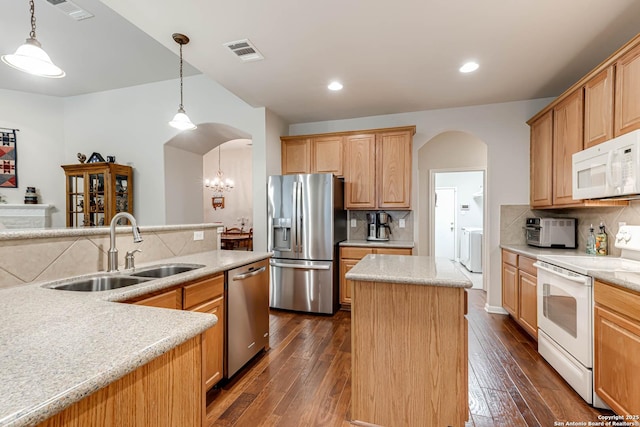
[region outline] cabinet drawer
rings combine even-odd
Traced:
[[[518,268],[523,271],[533,276],[537,277],[537,268],[532,265],[536,262],[536,259],[529,258],[521,255],[518,258]]]
[[[224,275],[221,274],[216,276],[184,287],[184,308],[188,309],[196,305],[215,298],[223,294],[224,292]]]
[[[635,320],[640,321],[640,294],[635,292],[604,283],[596,280],[594,286],[594,300],[597,305],[605,306]]]
[[[132,303],[136,305],[141,305],[153,307],[175,309],[182,310],[181,297],[181,289],[175,289],[158,295],[152,296]]]
[[[502,261],[515,267],[519,266],[518,265],[518,254],[502,249]]]
[[[367,255],[373,254],[373,248],[353,247],[341,247],[341,258],[361,259]]]
[[[412,249],[410,248],[379,248],[375,249],[375,254],[394,255],[412,255]]]

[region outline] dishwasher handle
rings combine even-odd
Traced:
[[[306,265],[286,263],[282,263],[272,262],[271,265],[275,267],[290,268],[298,269],[315,270],[328,270],[332,267],[329,265]]]
[[[237,280],[243,280],[250,277],[257,275],[265,271],[266,267],[262,266],[264,267],[258,268],[260,269],[250,271],[246,273],[236,275],[232,277],[232,280],[236,281]]]

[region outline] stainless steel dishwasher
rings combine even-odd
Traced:
[[[269,268],[268,259],[227,271],[226,324],[226,349],[225,378],[230,378],[251,359],[263,349],[268,348],[269,338]]]

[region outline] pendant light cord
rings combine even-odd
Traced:
[[[181,42],[180,47],[180,108],[183,109],[183,57],[182,53],[183,45]]]
[[[30,5],[31,23],[31,27],[30,38],[35,39],[36,39],[36,23],[34,1],[30,0]]]

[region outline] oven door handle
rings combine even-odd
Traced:
[[[532,265],[537,268],[550,273],[556,275],[573,282],[584,284],[588,284],[588,278],[584,277],[578,277],[570,276],[554,270],[548,268],[537,262],[536,262]]]

